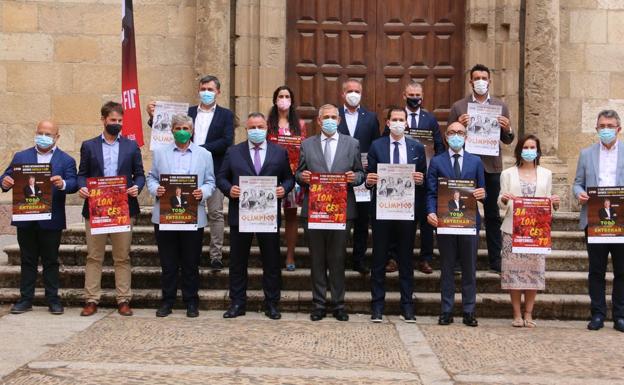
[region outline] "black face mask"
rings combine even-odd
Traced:
[[[420,107],[422,103],[422,98],[418,97],[408,97],[406,100],[407,106],[411,109],[416,109]]]
[[[107,124],[105,127],[106,132],[111,135],[113,136],[117,136],[120,132],[122,128],[122,125],[120,124]]]

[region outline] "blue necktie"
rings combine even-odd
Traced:
[[[418,114],[414,113],[411,113],[411,121],[410,128],[414,129],[417,128],[416,115]]]
[[[454,164],[453,165],[455,177],[457,179],[461,178],[461,171],[459,162],[460,154],[454,154],[453,156],[454,160]]]
[[[392,143],[394,143],[393,158],[393,164],[399,164],[400,162],[399,147],[399,142],[396,141]]]

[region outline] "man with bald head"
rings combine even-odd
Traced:
[[[74,193],[78,190],[75,160],[56,146],[60,137],[58,128],[52,121],[40,121],[36,129],[34,141],[35,146],[16,153],[0,179],[2,191],[7,193],[13,186],[15,181],[12,177],[14,165],[23,164],[50,163],[52,175],[49,182],[52,186],[52,215],[50,220],[30,221],[13,221],[12,225],[17,226],[17,237],[20,249],[21,259],[20,299],[11,309],[11,313],[19,314],[32,310],[37,273],[38,261],[41,257],[43,268],[43,279],[45,287],[45,295],[49,310],[53,314],[60,314],[64,312],[58,293],[59,285],[59,272],[58,251],[60,244],[62,230],[66,228],[65,209],[65,200],[66,194]]]

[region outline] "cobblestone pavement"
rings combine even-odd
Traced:
[[[256,313],[234,320],[223,320],[220,312],[202,312],[198,319],[188,319],[179,312],[165,319],[154,318],[153,310],[137,310],[134,317],[122,317],[114,313],[102,315],[86,328],[79,328],[62,342],[54,344],[0,380],[1,384],[307,384],[411,384],[462,385],[501,384],[624,384],[624,334],[615,332],[610,326],[599,332],[587,332],[581,322],[540,322],[538,329],[512,329],[507,320],[482,320],[479,328],[468,328],[460,324],[439,328],[432,317],[420,317],[417,325],[408,325],[393,317],[380,324],[370,324],[366,315],[352,315],[350,322],[344,323],[329,319],[316,323],[309,322],[307,314],[285,314],[281,321],[271,321]],[[0,339],[3,325],[17,316],[0,317]],[[66,322],[74,323],[75,312],[70,311]],[[36,311],[20,317],[44,317]]]

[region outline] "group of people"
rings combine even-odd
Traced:
[[[285,85],[276,89],[268,116],[254,111],[245,120],[247,140],[234,145],[234,113],[216,104],[222,86],[215,76],[202,77],[198,86],[199,104],[170,119],[174,142],[153,152],[152,169],[145,175],[140,149],[135,142],[122,136],[123,108],[113,101],[101,106],[102,133],[82,144],[78,172],[75,160],[58,148],[59,128],[49,120],[36,125],[35,146],[17,153],[0,179],[3,192],[13,188],[12,166],[25,163],[51,163],[53,191],[52,220],[15,223],[21,252],[21,298],[10,311],[20,314],[32,308],[38,259],[42,259],[46,299],[53,314],[64,313],[58,294],[59,282],[58,248],[65,223],[65,195],[77,192],[83,199],[88,254],[85,271],[85,303],[81,316],[94,315],[100,300],[102,266],[108,237],[112,244],[118,313],[131,316],[131,273],[129,253],[132,233],[90,234],[87,177],[126,176],[130,215],[135,218],[139,213],[138,195],[145,186],[155,199],[152,216],[162,271],[162,302],[155,315],[163,318],[171,313],[180,286],[188,317],[198,316],[199,264],[206,225],[210,227],[210,268],[222,270],[223,212],[224,195],[228,197],[230,236],[229,284],[230,305],[223,317],[232,318],[245,315],[248,260],[254,235],[260,247],[265,316],[280,319],[281,261],[279,232],[239,232],[239,208],[251,205],[252,198],[241,193],[240,176],[273,176],[278,181],[272,194],[279,201],[277,213],[279,230],[283,205],[287,251],[285,263],[288,272],[297,269],[294,254],[298,231],[297,207],[305,219],[308,213],[309,187],[313,173],[343,173],[347,182],[347,224],[344,230],[311,229],[304,225],[311,258],[312,322],[325,318],[329,310],[340,322],[350,319],[345,308],[345,264],[371,279],[371,322],[383,321],[387,271],[399,270],[401,318],[407,323],[415,322],[414,293],[414,247],[416,231],[420,226],[420,254],[416,267],[425,274],[432,274],[434,231],[438,224],[438,178],[471,179],[476,183],[471,195],[483,204],[489,268],[501,274],[502,288],[510,291],[514,327],[536,327],[532,314],[537,291],[545,288],[545,255],[513,253],[511,242],[514,197],[549,197],[555,210],[561,199],[552,193],[552,173],[539,165],[542,152],[539,139],[532,134],[518,139],[514,151],[515,165],[503,171],[501,156],[472,155],[464,149],[470,117],[467,113],[469,103],[500,105],[503,113],[497,119],[502,144],[510,144],[515,138],[507,106],[491,94],[491,72],[485,65],[474,65],[469,78],[472,93],[452,105],[445,133],[441,131],[434,116],[423,108],[423,85],[414,81],[406,85],[403,93],[404,107],[388,107],[384,130],[380,130],[378,116],[361,105],[363,86],[358,79],[348,79],[342,83],[342,106],[321,105],[316,121],[321,133],[311,134],[297,114],[293,91]],[[481,218],[477,211],[476,235],[437,234],[441,275],[441,309],[438,324],[452,324],[455,292],[455,273],[461,272],[463,324],[476,327],[476,264]],[[587,187],[624,185],[624,174],[617,172],[624,164],[624,148],[617,144],[621,121],[614,110],[600,112],[596,128],[601,142],[582,151],[573,188],[575,196],[583,206],[588,200]],[[624,332],[624,244],[587,244],[592,319],[587,328],[594,330],[601,328],[607,315],[604,284],[609,253],[612,257],[614,273],[612,302],[614,327]],[[162,174],[197,175],[198,186],[189,198],[198,201],[197,231],[160,231],[159,200],[166,192],[159,182]],[[414,220],[377,219],[375,208],[376,188],[381,196],[390,194],[391,184],[377,175],[379,164],[414,164],[411,179],[399,182],[416,186]],[[295,170],[278,137],[302,137],[299,161]],[[425,147],[416,137],[416,131],[429,131],[435,156],[427,160]],[[371,191],[371,202],[356,202],[353,188],[362,185]],[[366,261],[369,226],[372,230],[372,261]],[[462,210],[463,201],[454,196],[448,210]],[[347,262],[347,242],[352,233],[353,252]],[[580,218],[581,229],[587,229],[585,205]],[[153,117],[155,102],[148,104],[148,114]]]

